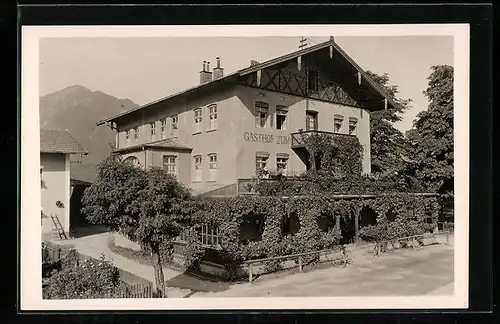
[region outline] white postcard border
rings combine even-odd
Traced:
[[[21,218],[21,227],[20,310],[105,310],[110,309],[177,310],[250,309],[414,309],[468,308],[469,169],[469,24],[406,24],[402,25],[248,25],[222,26],[23,26],[21,41]],[[246,37],[285,36],[296,37],[304,34],[311,36],[396,36],[450,35],[454,37],[454,90],[455,209],[454,272],[455,293],[451,296],[340,297],[232,298],[194,298],[78,300],[43,300],[41,292],[41,228],[39,212],[41,207],[39,168],[40,161],[39,144],[39,39],[51,37],[194,37]]]

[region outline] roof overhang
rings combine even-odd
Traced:
[[[191,152],[193,148],[187,147],[182,147],[171,145],[159,145],[143,144],[139,144],[141,145],[136,145],[113,150],[114,153],[128,153],[147,150],[165,151],[184,152]]]
[[[191,94],[196,91],[220,84],[258,71],[286,61],[330,47],[337,53],[360,74],[360,80],[366,81],[371,89],[378,94],[385,100],[387,108],[393,107],[397,107],[398,105],[389,94],[368,75],[352,58],[347,55],[332,38],[328,41],[294,52],[242,69],[218,79],[202,84],[193,87],[171,95],[141,106],[136,107],[132,109],[114,116],[97,122],[97,126],[112,122],[122,117],[143,109],[174,98]]]
[[[69,154],[71,155],[76,154],[87,155],[90,154],[86,151],[63,151],[49,150],[51,151],[44,150],[40,150],[40,153],[47,154]]]
[[[239,76],[239,72],[234,72],[223,77],[203,84],[198,85],[193,87],[157,100],[146,104],[141,106],[139,106],[106,119],[98,121],[96,125],[99,126],[107,123],[112,122],[122,117],[143,109],[149,107],[153,106],[159,103],[179,97],[188,95],[200,90],[209,88],[220,84],[228,81]]]

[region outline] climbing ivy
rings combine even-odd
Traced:
[[[224,265],[227,278],[234,279],[237,275],[239,267],[244,260],[286,255],[317,250],[332,248],[339,243],[341,232],[336,220],[340,217],[348,219],[360,214],[363,208],[370,208],[377,213],[377,225],[360,232],[367,241],[378,240],[387,237],[380,234],[369,234],[375,231],[387,230],[388,219],[386,214],[391,210],[396,216],[395,224],[404,224],[407,217],[407,206],[414,206],[413,213],[414,220],[409,222],[405,233],[416,233],[436,226],[439,206],[434,196],[418,196],[408,193],[399,193],[381,195],[363,199],[341,198],[330,195],[281,197],[275,196],[248,195],[228,197],[204,197],[196,200],[198,223],[219,227],[219,246],[215,247]],[[263,214],[265,222],[261,240],[247,243],[241,241],[240,225],[246,217],[255,217]],[[187,261],[192,264],[201,258],[203,248],[195,230],[190,232],[185,252]],[[296,214],[299,220],[300,228],[295,234],[283,233],[283,221],[292,214]],[[330,217],[335,225],[322,232],[317,221],[319,217]],[[265,270],[274,271],[281,267],[281,261],[269,261],[264,264]],[[427,217],[432,220],[430,225],[422,222]],[[307,262],[318,262],[317,257],[311,257]],[[389,228],[396,228],[394,224]]]
[[[217,227],[219,231],[219,246],[215,247],[225,268],[225,273],[228,279],[235,278],[243,261],[251,259],[280,256],[331,248],[338,244],[341,238],[340,218],[347,220],[362,214],[363,209],[369,208],[377,214],[376,225],[366,226],[358,233],[360,237],[368,241],[379,241],[395,235],[412,235],[436,227],[439,209],[436,198],[431,195],[418,195],[422,188],[403,177],[396,176],[377,178],[361,174],[362,166],[362,148],[356,136],[331,136],[331,134],[310,134],[302,139],[309,156],[311,169],[298,177],[289,178],[278,172],[259,170],[254,182],[246,186],[247,191],[255,194],[230,197],[199,197],[187,203],[191,218],[197,226],[204,224]],[[264,218],[264,228],[261,240],[246,242],[241,241],[241,223],[257,215]],[[185,249],[187,266],[197,264],[203,256],[204,247],[200,243],[197,231],[191,228]],[[283,225],[293,214],[298,218],[299,230],[293,233],[284,232]],[[266,271],[277,271],[282,265],[282,261],[270,261],[263,263]],[[325,218],[330,220],[328,228],[320,228],[318,218]],[[304,262],[318,262],[318,257],[314,255]],[[411,219],[407,219],[409,207],[412,211]],[[395,215],[395,219],[388,219],[388,213]]]
[[[354,136],[335,134],[313,133],[303,137],[303,141],[305,148],[309,154],[309,163],[313,172],[318,172],[323,175],[328,174],[339,176],[357,176],[361,175],[362,167],[362,153],[363,149],[357,137]],[[319,163],[319,168],[317,168],[317,160]]]

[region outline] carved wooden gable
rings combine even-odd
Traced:
[[[356,100],[349,94],[339,81],[333,77],[335,66],[328,67],[329,60],[333,60],[329,56],[327,51],[325,58],[318,59],[313,55],[296,58],[264,68],[258,71],[244,75],[241,84],[247,86],[294,95],[306,97],[352,106],[360,106]]]

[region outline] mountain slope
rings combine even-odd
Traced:
[[[98,121],[138,106],[129,99],[119,99],[99,91],[92,91],[82,86],[76,85],[61,90],[44,96],[40,98],[40,128],[59,130],[68,130],[71,134],[90,154],[84,156],[82,162],[88,164],[97,164],[110,154],[111,147],[115,142],[115,132],[106,126],[95,126]]]

